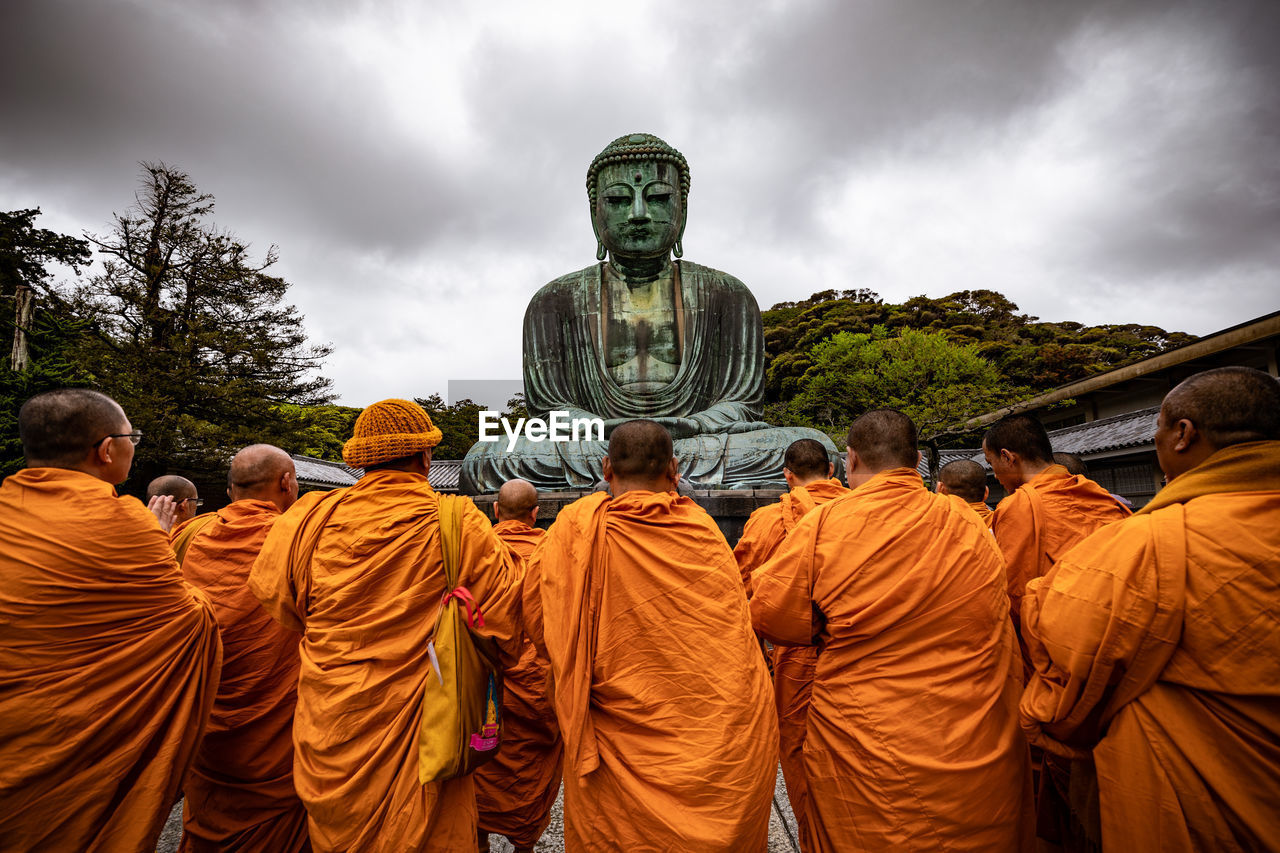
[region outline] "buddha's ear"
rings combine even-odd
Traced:
[[[591,217],[593,232],[596,238],[597,246],[596,257],[598,261],[604,261],[607,256],[607,251],[600,236],[600,228],[597,221],[593,207]]]

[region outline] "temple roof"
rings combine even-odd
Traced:
[[[301,455],[292,455],[296,468],[298,481],[301,485],[316,488],[340,488],[354,485],[364,474],[363,469],[353,468],[344,464]],[[428,476],[432,488],[440,492],[456,492],[458,488],[462,460],[433,460]]]

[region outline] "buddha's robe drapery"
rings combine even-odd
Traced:
[[[524,593],[526,628],[551,662],[554,706],[564,740],[565,844],[570,853],[602,850],[763,851],[766,847],[770,803],[776,777],[777,730],[765,663],[750,626],[746,600],[731,551],[712,519],[687,497],[633,490],[615,499],[598,492],[563,508],[531,560]]]
[[[191,525],[201,525],[191,538],[182,559],[182,576],[206,593],[214,608],[223,645],[223,665],[210,722],[185,786],[183,851],[274,851],[292,853],[308,849],[307,814],[294,789],[292,728],[297,692],[300,635],[273,620],[248,588],[249,573],[271,526],[281,514],[273,503],[257,500],[239,500],[218,511],[213,519],[196,518],[172,530],[171,537],[176,542]]]
[[[802,834],[806,832],[803,815],[808,797],[805,783],[802,751],[806,720],[818,652],[815,646],[789,646],[775,645],[772,650],[774,693],[779,723],[779,755],[790,803]],[[750,595],[750,573],[765,563],[803,516],[818,505],[841,496],[849,491],[836,479],[827,479],[794,489],[780,498],[779,502],[757,509],[747,521],[734,553]]]
[[[533,847],[546,828],[560,785],[563,748],[548,691],[549,663],[527,637],[518,664],[504,671],[503,722],[502,742],[497,756],[479,768],[474,775],[480,830],[506,836],[517,847]],[[495,524],[494,533],[523,560],[527,561],[546,532],[519,521],[507,520]]]
[[[1129,516],[1130,511],[1118,504],[1113,496],[1095,482],[1083,476],[1070,474],[1064,466],[1053,464],[1024,484],[999,503],[990,521],[990,526],[1006,562],[1011,612],[1026,668],[1030,666],[1021,630],[1021,604],[1027,584],[1031,579],[1043,576],[1065,552],[1098,528]]]
[[[902,467],[885,472],[805,515],[767,563],[753,573],[752,617],[758,632],[777,643],[820,645],[803,750],[809,797],[805,818],[813,851],[932,849],[988,851],[1026,849],[1031,844],[1029,755],[1017,718],[1021,671],[1008,611],[1003,564],[991,536],[976,516],[954,499],[927,491],[916,471]]]
[[[8,477],[0,489],[0,682],[0,847],[7,851],[109,851],[153,849],[193,757],[213,704],[222,649],[212,611],[205,596],[184,582],[165,535],[154,516],[134,497],[117,497],[112,486],[86,473],[54,468],[32,468]]]
[[[476,844],[476,806],[471,775],[422,786],[418,780],[418,740],[426,678],[434,678],[427,650],[446,588],[438,519],[438,499],[424,475],[392,470],[373,470],[350,488],[306,495],[274,523],[250,576],[250,588],[275,619],[303,634],[297,708],[294,721],[295,788],[308,810],[310,840],[316,851],[473,851]],[[484,628],[475,633],[496,638],[512,656],[519,653],[519,564],[496,537],[487,519],[472,505],[463,514],[459,585],[469,588],[484,614]]]
[[[1096,762],[1103,849],[1125,851],[1243,851],[1280,849],[1280,649],[1276,646],[1280,595],[1280,441],[1244,443],[1221,450],[1172,481],[1133,517],[1099,530],[1064,555],[1046,577],[1032,581],[1024,605],[1024,626],[1035,669],[1021,702],[1022,723],[1033,743],[1052,753]]]
[[[760,312],[751,291],[731,275],[687,261],[676,261],[672,269],[679,282],[677,319],[681,360],[673,381],[650,392],[623,389],[608,372],[602,339],[602,265],[594,265],[549,282],[532,298],[524,318],[524,387],[530,414],[545,419],[551,411],[566,412],[569,418],[629,419],[659,417],[685,417],[697,423],[698,434],[674,441],[681,474],[696,486],[726,487],[759,481],[782,481],[782,458],[788,444],[800,438],[818,439],[836,457],[836,449],[825,433],[805,428],[775,428],[761,420],[764,394],[764,346]],[[525,478],[540,488],[590,488],[602,479],[601,464],[607,453],[607,441],[538,442],[520,438],[510,453],[505,435],[497,442],[477,442],[468,453],[462,469],[462,488],[471,494],[494,490],[511,477]]]

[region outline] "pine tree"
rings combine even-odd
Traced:
[[[260,261],[252,260],[248,246],[209,222],[215,205],[211,195],[200,193],[186,173],[164,164],[144,163],[135,205],[123,214],[116,214],[109,234],[88,237],[105,259],[102,272],[74,290],[70,302],[76,314],[90,324],[94,333],[83,337],[79,354],[98,387],[118,400],[144,439],[136,455],[129,491],[140,491],[152,477],[171,470],[202,476],[218,476],[235,450],[254,442],[287,443],[297,427],[281,404],[314,405],[330,401],[330,381],[315,373],[331,348],[308,344],[298,310],[284,301],[290,284],[266,271],[278,260],[274,245]]]
[[[65,306],[49,290],[51,278],[48,264],[63,264],[78,274],[80,266],[90,261],[90,246],[85,240],[34,227],[39,208],[0,212],[0,337],[5,342],[0,357],[0,477],[11,475],[23,466],[24,460],[17,429],[17,414],[23,402],[38,393],[56,388],[88,385],[89,375],[74,358],[74,346],[85,327],[65,310]]]

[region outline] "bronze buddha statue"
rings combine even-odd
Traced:
[[[824,444],[840,469],[840,454],[826,435],[807,428],[773,427],[763,421],[764,347],[760,313],[752,293],[734,276],[680,259],[690,177],[685,157],[662,140],[645,133],[615,139],[592,163],[586,177],[599,263],[550,281],[532,299],[525,314],[523,344],[525,393],[530,415],[545,418],[552,411],[566,412],[569,419],[602,418],[606,435],[620,422],[645,417],[662,423],[672,434],[683,477],[695,488],[785,487],[782,475],[784,449],[797,438],[816,438]],[[546,490],[592,487],[600,479],[605,441],[534,441],[521,437],[509,451],[505,442],[480,442],[471,448],[463,464],[462,487],[471,494],[494,491],[505,481],[519,476]]]

